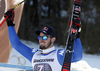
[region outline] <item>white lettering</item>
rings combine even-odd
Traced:
[[[64,52],[64,50],[62,50],[62,52],[61,50],[59,54],[63,56]]]
[[[38,49],[34,49],[33,47],[32,53],[36,52],[37,50]]]

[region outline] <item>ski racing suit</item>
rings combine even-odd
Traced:
[[[15,31],[15,28],[13,26],[9,26],[8,29],[9,34],[9,38],[13,48],[15,49],[26,58],[32,63],[33,69],[35,71],[61,71],[61,66],[62,68],[63,61],[65,50],[63,49],[56,49],[55,46],[52,47],[48,49],[44,50],[37,49],[33,48],[30,48],[22,43],[20,41]],[[72,62],[76,62],[82,59],[82,47],[81,42],[79,37],[76,41],[75,39],[74,46],[74,51],[72,57]],[[42,54],[44,53],[49,53],[47,54]]]

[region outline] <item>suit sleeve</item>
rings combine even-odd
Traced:
[[[78,37],[78,39],[74,41],[74,51],[72,55],[72,61],[70,62],[76,62],[82,59],[82,47],[80,39]],[[57,58],[60,65],[62,66],[64,57],[65,50],[63,49],[59,49],[57,52]]]
[[[13,26],[9,26],[8,29],[9,37],[12,47],[15,49],[26,58],[31,62],[32,57],[34,54],[33,52],[32,54],[32,49],[20,42],[20,41],[15,31],[15,28]]]
[[[82,45],[79,37],[78,39],[74,40],[74,51],[72,55],[72,62],[76,62],[82,59]]]

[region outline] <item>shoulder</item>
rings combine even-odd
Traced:
[[[60,65],[62,65],[64,56],[65,50],[63,49],[58,49],[57,52],[57,58]]]
[[[61,56],[65,56],[64,55],[65,50],[63,49],[58,49],[57,51],[57,55]]]
[[[33,48],[32,49],[32,53],[34,54],[38,51],[40,50]]]

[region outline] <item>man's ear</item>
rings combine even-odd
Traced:
[[[54,43],[56,39],[54,36],[51,40],[51,42],[53,42]]]

